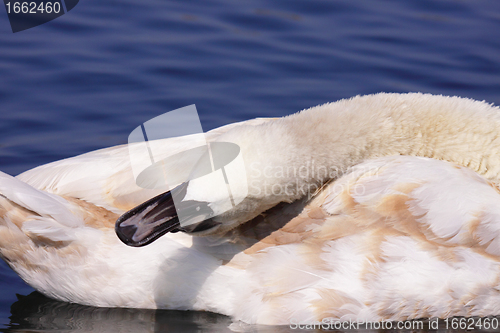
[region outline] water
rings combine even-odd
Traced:
[[[467,97],[500,104],[500,2],[494,0],[412,1],[382,1],[356,0],[334,1],[312,0],[242,1],[216,0],[182,1],[82,0],[71,12],[49,23],[15,34],[11,32],[6,13],[0,8],[0,170],[14,175],[39,165],[104,147],[125,143],[131,130],[145,121],[164,112],[195,103],[205,131],[230,122],[262,116],[281,116],[315,105],[360,94],[415,91]],[[225,331],[231,320],[214,314],[99,309],[69,305],[44,299],[17,301],[16,294],[27,295],[33,292],[3,262],[0,271],[0,324],[8,331],[38,330],[67,331],[174,331],[182,327],[187,331]]]

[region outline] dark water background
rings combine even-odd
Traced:
[[[165,112],[196,103],[204,131],[235,121],[262,116],[281,116],[315,105],[360,94],[415,91],[467,97],[500,104],[500,0],[392,0],[296,1],[288,0],[258,1],[201,0],[197,1],[135,0],[82,0],[71,12],[49,23],[15,34],[11,32],[6,13],[0,7],[0,170],[14,175],[39,165],[104,147],[125,143],[131,130],[145,121]],[[231,322],[228,318],[212,314],[189,312],[97,309],[49,301],[35,294],[16,302],[16,294],[27,295],[32,292],[2,261],[0,268],[0,327],[5,331],[113,331],[223,332]],[[261,330],[277,333],[278,328]]]

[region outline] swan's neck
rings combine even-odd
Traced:
[[[245,134],[238,133],[243,139],[242,143],[249,181],[249,195],[264,198],[270,206],[282,201],[290,202],[313,192],[324,183],[341,175],[352,166],[370,158],[393,155],[405,155],[420,156],[444,160],[468,167],[497,183],[500,178],[500,140],[497,136],[500,128],[499,109],[485,103],[461,98],[414,94],[378,94],[345,100],[305,110],[297,114],[255,127],[245,129]]]

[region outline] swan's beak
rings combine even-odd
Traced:
[[[143,246],[151,243],[163,235],[169,232],[176,232],[181,231],[194,233],[212,228],[219,224],[210,219],[213,215],[213,211],[208,207],[208,203],[191,200],[182,201],[186,194],[187,187],[189,183],[187,182],[180,185],[172,190],[159,195],[143,203],[120,216],[116,222],[115,229],[117,235],[121,241],[127,245],[137,247]],[[179,216],[182,216],[181,222]]]

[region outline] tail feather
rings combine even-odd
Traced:
[[[82,222],[70,209],[70,203],[59,196],[38,190],[27,184],[7,174],[0,172],[0,195],[12,202],[42,217],[51,219],[56,223],[68,227],[74,227],[81,226]]]
[[[74,241],[75,235],[75,227],[83,225],[83,221],[78,214],[74,214],[71,209],[71,203],[62,198],[55,195],[38,190],[23,182],[7,174],[0,172],[0,251],[4,257],[8,257],[5,251],[11,251],[19,246],[23,243],[27,244],[31,241],[46,243]]]

